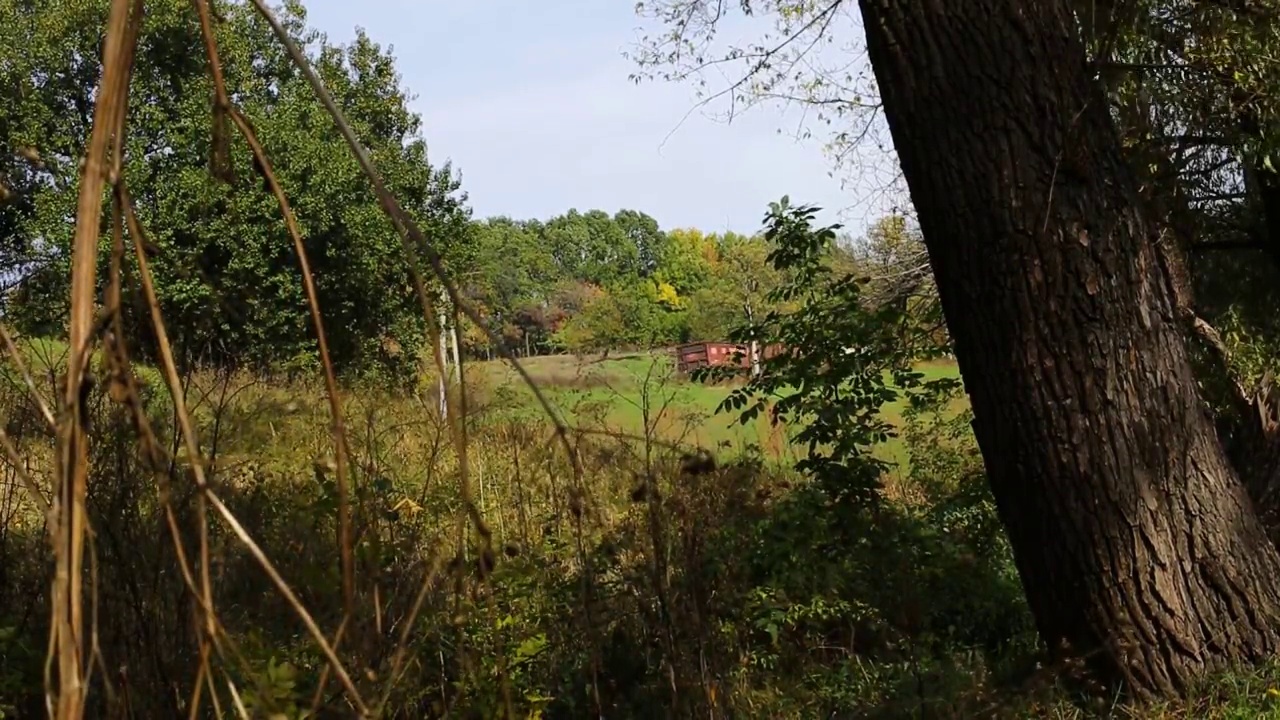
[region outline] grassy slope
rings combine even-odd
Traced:
[[[626,353],[605,358],[552,355],[523,359],[522,365],[565,419],[577,428],[635,436],[644,436],[646,404],[655,437],[664,441],[733,453],[754,445],[769,459],[792,461],[803,455],[803,449],[791,444],[788,428],[772,427],[765,416],[743,426],[730,414],[716,414],[716,409],[731,390],[725,386],[708,386],[688,381],[674,372],[670,356],[664,352]],[[468,377],[473,379],[481,404],[497,405],[513,412],[538,413],[532,393],[507,364],[497,361],[469,363]],[[23,342],[24,354],[37,383],[48,382],[50,368],[62,369],[68,348],[60,341],[42,339]],[[943,361],[919,366],[926,379],[959,377],[955,363]],[[879,456],[900,463],[906,460],[901,440],[892,438],[876,451]],[[897,426],[902,422],[903,400],[884,405],[885,418]],[[163,379],[155,368],[137,367],[138,375],[156,386],[163,386]],[[5,375],[16,381],[5,364]]]
[[[594,357],[579,359],[569,355],[533,357],[523,361],[523,365],[570,422],[591,427],[602,427],[633,435],[642,435],[645,427],[643,407],[648,394],[651,418],[665,405],[661,418],[654,423],[660,436],[667,440],[713,448],[740,449],[751,444],[759,446],[766,456],[785,460],[797,458],[802,449],[792,446],[785,429],[771,427],[764,416],[744,426],[737,423],[732,415],[714,412],[731,390],[726,387],[695,384],[673,373],[669,356],[664,353],[637,353],[602,359]],[[515,402],[532,404],[533,398],[513,370],[499,362],[477,363],[475,374],[492,392],[508,394]],[[919,366],[926,379],[959,378],[955,362],[942,361]],[[878,451],[886,458],[897,461],[905,460],[901,442],[893,438]],[[885,418],[895,425],[902,423],[903,400],[884,405]]]

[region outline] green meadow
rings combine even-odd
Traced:
[[[675,371],[671,353],[661,351],[592,357],[576,357],[572,355],[551,355],[522,359],[520,364],[568,424],[579,429],[640,438],[647,436],[664,442],[716,450],[731,454],[755,447],[766,460],[788,462],[804,457],[804,449],[793,442],[795,427],[774,426],[765,414],[743,425],[734,412],[717,412],[717,408],[732,391],[732,386],[697,383]],[[503,412],[538,413],[535,395],[510,365],[496,360],[473,364],[467,376],[480,392],[479,405],[488,404]],[[952,360],[920,364],[917,369],[929,380],[960,377],[958,369]],[[897,462],[906,461],[901,438],[891,438],[875,451],[883,458]],[[892,425],[901,426],[905,399],[884,404],[882,414]],[[961,399],[955,409],[965,407]]]

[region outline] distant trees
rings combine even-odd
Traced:
[[[782,273],[768,259],[773,243],[762,235],[706,234],[696,229],[682,228],[663,231],[651,216],[625,208],[612,216],[602,211],[572,211],[546,221],[494,218],[473,222],[476,264],[465,273],[468,295],[476,300],[492,328],[518,353],[600,352],[615,348],[653,347],[692,340],[725,339],[732,329],[781,307],[769,297],[783,280]],[[837,270],[847,273],[883,260],[876,252],[860,257],[835,246],[828,256],[841,261]],[[494,349],[473,333],[472,351],[487,356]]]
[[[710,263],[709,281],[700,293],[695,296],[695,317],[703,332],[715,334],[701,339],[712,339],[724,336],[730,328],[744,320],[751,324],[775,306],[769,294],[782,281],[782,274],[767,260],[772,244],[763,238],[747,237],[730,233],[716,239]]]
[[[670,285],[656,283],[649,278],[635,278],[624,284],[617,284],[601,293],[584,307],[580,313],[570,318],[555,338],[558,345],[573,352],[606,351],[612,348],[641,348],[681,341],[686,338],[685,319],[678,298]]]
[[[914,321],[913,332],[903,335],[904,341],[916,343],[922,350],[948,344],[949,340],[927,251],[919,228],[904,215],[894,214],[878,220],[871,225],[863,238],[849,248],[846,255],[836,260],[837,266],[855,267],[865,283],[860,294],[860,303],[873,308],[893,305]]]

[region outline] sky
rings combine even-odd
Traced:
[[[788,194],[794,203],[815,204],[825,209],[821,221],[842,221],[854,235],[862,230],[865,213],[856,207],[854,191],[842,188],[817,138],[798,142],[794,137],[800,115],[777,108],[758,108],[727,123],[700,111],[686,117],[697,101],[692,86],[659,82],[636,85],[627,78],[635,65],[621,54],[638,40],[642,23],[629,0],[415,0],[304,0],[310,25],[338,43],[351,40],[358,25],[379,45],[392,47],[405,87],[416,96],[410,107],[423,117],[423,131],[433,163],[450,159],[459,170],[476,215],[545,219],[573,208],[613,211],[625,208],[647,212],[664,228],[695,227],[707,231],[759,231],[768,203]]]

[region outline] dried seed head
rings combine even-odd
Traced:
[[[34,147],[24,146],[17,149],[17,154],[38,169],[44,169],[45,165],[39,153]]]
[[[112,402],[122,405],[128,404],[129,400],[129,393],[127,384],[118,378],[114,378],[109,387],[109,395]]]

